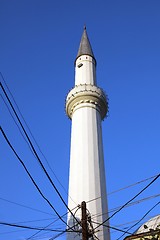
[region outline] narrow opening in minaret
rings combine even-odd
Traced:
[[[81,62],[79,65],[78,63],[78,68],[82,67],[83,65]]]

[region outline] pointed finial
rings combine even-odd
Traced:
[[[82,35],[80,44],[78,52],[76,59],[82,55],[88,55],[94,58],[95,59],[91,45],[88,37],[86,29],[86,25],[84,25],[84,30]]]

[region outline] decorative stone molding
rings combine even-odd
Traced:
[[[66,113],[71,120],[74,111],[79,108],[84,107],[88,104],[88,106],[95,108],[100,112],[102,120],[103,119],[104,119],[108,111],[108,103],[107,98],[105,94],[101,88],[99,88],[94,85],[91,85],[86,84],[82,85],[76,85],[68,94],[66,100]]]

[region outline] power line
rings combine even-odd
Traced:
[[[134,186],[143,182],[147,181],[156,177],[158,175],[154,175],[154,176],[147,178],[132,184],[119,189],[113,191],[107,194],[107,196],[111,195],[118,192],[126,189]],[[86,202],[87,203],[89,203],[93,201],[97,200],[101,198],[101,196],[99,197],[97,197],[93,199]]]
[[[48,166],[59,183],[66,193],[67,193],[66,189],[64,187],[61,183],[51,167],[46,157],[40,148],[40,147],[37,142],[26,121],[18,106],[18,105],[15,100],[15,99],[6,82],[2,73],[0,72],[1,77],[12,98],[16,106],[18,111],[19,111],[19,113],[23,120],[27,128],[30,133],[38,148],[41,153],[46,161],[48,165]],[[152,176],[152,177],[147,178],[132,184],[127,186],[111,192],[107,194],[108,196],[118,192],[134,186],[141,183],[149,180],[155,177],[156,176]],[[1,94],[1,96],[6,106],[18,128],[22,135],[25,141],[26,141],[30,148],[32,152],[33,154],[33,152],[30,146],[26,140],[18,125],[13,116],[7,104],[2,96]],[[74,203],[75,203],[73,199],[67,194]],[[95,198],[96,201],[98,199],[102,197],[97,197],[99,198]],[[88,203],[94,200],[91,200],[86,203]]]
[[[64,230],[63,232],[58,234],[58,235],[55,236],[50,238],[49,240],[53,240],[62,235],[66,232]],[[78,224],[74,224],[71,228],[70,226],[69,229],[76,228],[74,227],[78,226]],[[79,230],[76,230],[78,231],[74,231],[77,232],[79,233]],[[74,209],[76,208],[72,209],[72,212]],[[77,207],[80,208],[80,206]]]
[[[114,216],[126,206],[138,196],[143,192],[151,185],[160,177],[160,174],[158,174],[150,183],[139,192],[133,197],[123,205],[115,212],[108,218],[97,226],[94,230],[96,229],[102,225]]]
[[[75,203],[75,202],[67,192],[65,188],[60,181],[51,167],[46,157],[42,151],[33,134],[24,117],[20,110],[19,106],[18,105],[15,100],[15,99],[6,82],[4,78],[2,73],[0,72],[1,77],[12,98],[17,109],[26,126],[30,134],[38,148],[40,152],[44,158],[46,162],[52,173],[63,189],[69,198],[77,205],[77,203]],[[30,146],[26,140],[22,132],[21,131],[21,130],[15,120],[7,104],[2,96],[1,94],[1,96],[10,114],[17,126],[20,132],[24,139],[27,143],[28,144],[30,149],[32,152],[33,154],[33,152]]]
[[[22,132],[20,128],[13,115],[11,111],[4,98],[1,93],[0,95],[5,105],[6,106],[9,113],[15,123],[17,127],[20,132],[20,133],[25,141],[32,152],[33,154],[33,152],[28,142]]]
[[[67,205],[57,188],[53,182],[51,178],[46,170],[37,153],[27,133],[25,129],[16,112],[6,92],[1,82],[0,85],[10,105],[13,111],[16,116],[19,123],[22,128],[23,132],[24,132],[31,147],[39,163],[47,177],[53,187],[57,193],[63,203],[68,210],[71,214],[78,224],[79,224],[78,220],[77,219]]]
[[[129,222],[128,222],[116,225],[114,226],[117,227],[124,226],[129,224],[134,223],[140,220],[134,220]],[[147,217],[147,219],[150,219],[154,217],[155,216],[149,216],[151,217]],[[128,228],[126,227],[122,228],[124,229]]]
[[[156,194],[158,195],[149,196],[149,197],[138,200],[132,203],[127,205],[126,207],[129,207],[133,205],[138,204],[144,201],[149,200],[153,198],[159,197],[160,195],[160,194]],[[125,230],[122,230],[115,227],[107,226],[110,227],[112,229],[114,229],[118,231],[125,232]],[[113,209],[111,209],[108,213],[116,210],[120,208],[122,206],[118,206],[120,207],[117,207]],[[90,200],[85,203],[89,203],[89,202],[97,200],[97,198]],[[92,218],[98,217],[96,216],[101,216],[104,214],[98,214],[100,215],[96,215]],[[153,178],[152,176],[151,178],[147,178],[149,179]],[[126,232],[130,234],[132,233]],[[127,224],[126,222],[125,226]],[[105,225],[104,225],[104,226],[108,227]]]
[[[49,238],[49,240],[53,240],[59,237],[65,233],[65,231],[61,233],[60,233],[53,237]]]
[[[127,226],[125,225],[131,224],[136,222],[137,224],[137,221],[140,221],[138,220],[135,220],[128,222],[116,225],[113,227],[114,226],[110,227],[114,229],[114,227],[117,228],[123,226]],[[124,233],[126,230],[125,229],[129,230],[129,227],[124,227],[121,229]],[[148,219],[150,219],[156,216],[154,215],[155,216],[150,216],[146,218]],[[114,231],[112,233],[116,232],[118,231]],[[134,233],[130,233],[128,234],[132,234]],[[144,219],[146,216],[143,218]],[[106,226],[109,227],[111,226]],[[105,226],[104,224],[103,226]]]
[[[67,223],[63,220],[59,214],[51,203],[44,195],[38,186],[28,170],[24,163],[18,155],[17,153],[11,144],[1,126],[0,129],[7,143],[14,153],[19,161],[20,162],[27,173],[32,182],[40,194],[43,198],[50,206],[54,211],[59,218],[63,223],[69,227]]]
[[[38,209],[28,206],[25,205],[20,203],[14,202],[10,200],[0,197],[0,200],[4,201],[8,203],[14,204],[21,207],[27,208],[34,211],[40,212],[45,214],[55,216],[51,213],[47,213],[49,212],[42,211]],[[156,194],[158,195],[153,195],[136,201],[131,203],[126,206],[127,207],[131,207],[132,205],[139,204],[143,202],[160,196],[160,194]],[[36,220],[30,221],[25,221],[24,223],[28,222],[32,222],[41,221],[50,220],[54,218],[49,218],[47,219]],[[108,211],[108,213],[110,213],[114,211],[115,211],[121,207],[122,206],[118,206],[118,207],[113,208]],[[104,214],[100,214],[98,215],[93,215],[93,220],[96,217],[101,216]],[[86,202],[87,203],[97,200],[97,198],[95,198]],[[60,216],[63,217],[67,215],[69,213],[67,212],[64,214]],[[72,211],[77,208],[76,206]],[[59,219],[58,217],[57,221]],[[135,222],[137,221],[136,219]],[[21,223],[23,223],[22,221]]]
[[[160,194],[155,194],[157,195],[154,195],[141,199],[138,200],[131,203],[130,203],[123,208],[134,206],[133,205],[139,204],[143,202],[151,199],[156,198],[160,196]],[[97,217],[99,217],[103,215],[108,214],[112,212],[114,212],[122,207],[122,205],[117,207],[116,207],[110,210],[106,213],[101,213],[94,215],[93,214],[93,219]]]
[[[12,227],[23,228],[33,230],[41,230],[46,231],[57,232],[61,232],[61,233],[65,231],[66,232],[70,230],[65,230],[51,229],[47,229],[39,227],[33,227],[24,225],[20,225],[11,223],[4,222],[0,222],[0,225],[8,226]]]
[[[49,215],[54,215],[51,213],[45,212],[35,208],[28,206],[25,205],[20,203],[14,202],[10,200],[0,197],[0,200],[13,204],[14,204],[21,207],[27,208],[31,210],[43,213]],[[135,204],[138,204],[144,201],[149,200],[152,198],[154,198],[160,196],[160,194],[156,194],[158,195],[149,196],[149,197],[138,200],[130,204],[128,204],[128,208],[129,207]],[[108,211],[110,212],[107,213],[111,213],[111,212],[115,211],[121,207],[121,206],[117,207],[116,207]],[[151,178],[148,178],[139,182],[135,183],[135,184],[129,186],[137,185],[136,184],[138,183],[143,182],[149,179],[153,178],[154,177],[149,177]],[[87,203],[97,200],[98,199],[102,197],[98,197],[96,198],[95,198],[86,202]],[[51,217],[50,219],[36,220],[38,221],[51,220]],[[111,194],[120,190],[122,189],[120,189],[115,191],[111,193],[108,194]],[[93,217],[99,216],[103,215],[102,214],[100,215],[96,215]],[[63,215],[63,216],[67,215],[68,211],[67,213]],[[123,189],[125,189],[124,187]]]
[[[160,196],[160,194],[155,194],[157,195],[153,195],[139,200],[135,201],[131,203],[124,207],[129,207],[143,202],[151,199],[156,198]],[[120,206],[118,207],[117,207],[109,211],[109,213],[110,213],[119,209],[121,206]]]
[[[132,187],[141,183],[149,180],[152,179],[158,175],[154,175],[154,176],[144,179],[135,183],[129,185],[125,187],[119,189],[111,192],[107,194],[110,195],[111,195],[118,192],[126,189]]]
[[[118,212],[122,209],[122,207],[119,211],[118,209]],[[115,212],[114,216],[116,214]],[[110,219],[112,217],[111,215]],[[123,190],[122,188],[121,190]],[[120,191],[120,190],[119,189],[119,191]],[[112,193],[111,192],[111,194],[112,194]],[[131,201],[132,201],[132,200],[131,199]],[[106,219],[106,221],[107,221],[107,220]]]
[[[47,213],[49,212],[42,211],[38,209],[27,206],[19,203],[8,200],[1,197],[0,196],[0,200],[4,201],[8,203],[14,204],[21,207],[27,208],[31,210],[43,213],[49,215],[54,216],[56,216],[51,213]],[[52,218],[41,219],[35,220],[17,222],[20,223],[24,223],[33,222],[42,221],[53,220],[53,216]],[[61,217],[65,217],[68,213],[67,211],[65,214],[61,215]],[[58,218],[60,217],[56,218],[52,224],[60,219]],[[79,207],[80,206],[77,206],[75,207],[70,211],[72,211]]]
[[[118,240],[122,237],[127,233],[127,231],[131,230],[131,229],[139,224],[151,211],[160,204],[160,201],[158,202],[150,209],[146,212],[140,220],[133,225],[127,229],[128,230],[124,232],[117,240]]]
[[[67,230],[69,230],[76,227],[78,224],[76,224],[74,225],[68,229],[64,231],[53,237],[52,237],[49,239],[47,240],[53,240],[67,232],[75,232],[79,233],[79,230],[69,231]]]
[[[60,219],[56,217],[57,218],[52,218],[40,219],[32,220],[24,221],[16,222],[16,224],[29,223],[42,222],[47,221],[51,221],[52,220],[53,222],[53,219],[55,223],[57,221]],[[62,217],[62,216],[61,215],[61,217]]]
[[[158,194],[153,196],[152,196],[142,199],[138,201],[134,202],[135,205],[136,203],[137,202],[137,204],[145,200],[147,200],[154,197],[158,197],[160,195]],[[124,234],[125,230],[120,229],[116,227],[104,225],[102,226],[108,227],[117,231],[123,232]],[[66,232],[62,233],[61,233],[49,239],[49,240],[53,240],[64,234]],[[85,203],[89,203],[89,202],[97,200],[99,198],[95,198],[91,200],[90,200],[87,202]],[[128,234],[132,234],[131,233],[127,231]],[[126,224],[122,224],[125,225],[129,223],[124,223]],[[102,214],[98,216],[104,215]],[[96,223],[94,221],[91,222]],[[153,178],[151,177],[152,178],[147,178],[149,179]],[[136,219],[134,222],[137,221]],[[119,209],[121,207],[120,205]],[[131,223],[133,222],[128,222]],[[117,225],[120,226],[122,225]],[[98,222],[97,224],[99,224]]]
[[[31,238],[41,232],[43,230],[39,230],[38,232],[26,239],[27,240],[31,239]],[[54,223],[60,219],[57,219],[53,221],[53,222],[43,228],[46,228]],[[68,212],[62,215],[61,216],[62,218],[68,214]],[[78,206],[74,208],[73,207],[72,211],[76,209]],[[72,227],[68,227],[71,229],[72,229]],[[73,227],[74,227],[74,226],[73,225]]]
[[[121,229],[111,226],[103,224],[103,226],[108,228],[113,229],[117,231],[122,232],[124,233],[125,231]],[[100,223],[92,221],[92,223],[99,225]],[[130,234],[132,233],[128,232],[126,233]]]
[[[39,231],[37,232],[36,233],[32,235],[28,238],[25,240],[28,240],[35,236],[39,233],[45,229],[47,229],[44,231],[48,231],[46,230],[50,231],[51,230],[46,228],[50,226],[59,220],[59,219],[60,218],[56,219],[52,222],[51,223],[44,227],[39,229],[34,229]],[[21,226],[23,225],[19,225],[23,223],[34,222],[48,220],[52,220],[50,219],[42,219],[40,220],[31,221],[27,221],[16,223],[14,224],[17,225]],[[19,232],[17,231],[10,231],[12,232],[8,232],[0,233],[0,235],[5,234],[11,233],[14,232]],[[68,212],[62,215],[60,216],[62,217],[66,216]],[[63,229],[62,233],[65,233],[67,230],[64,230]],[[76,209],[78,207],[76,207],[72,209],[72,211]],[[70,228],[70,229],[67,229],[70,230],[71,229],[75,226],[71,227]]]
[[[19,228],[22,230],[17,230],[4,232],[0,233],[0,235],[12,234],[12,238],[13,240],[13,235],[14,233],[18,233],[26,231],[26,229],[21,228],[23,229]],[[49,238],[53,235],[50,234],[53,232],[49,231],[48,235],[47,232],[47,230],[45,233],[41,234],[41,235],[34,238],[35,239],[43,239],[44,240],[44,237],[46,240],[46,237]],[[26,238],[24,239],[26,240]]]
[[[160,195],[160,194],[156,194],[158,195],[149,196],[149,197],[138,200],[132,203],[127,205],[126,207],[129,207],[133,205],[138,204],[144,201],[149,200],[153,198],[159,197]],[[108,227],[112,229],[114,229],[118,231],[125,232],[125,230],[122,230],[112,226],[103,225],[103,226]],[[117,207],[113,209],[110,211],[109,212],[115,211],[116,210],[120,208],[122,206],[118,206],[120,207]],[[89,203],[89,202],[97,200],[97,198],[90,200],[87,202],[85,203]],[[97,216],[96,214],[93,218],[97,217]],[[127,232],[125,233],[132,234],[128,232]],[[149,179],[153,178],[152,176],[151,178],[147,178]],[[97,215],[99,216],[103,215],[102,213],[101,215]],[[91,221],[94,223],[96,222]],[[125,226],[127,224],[126,222]]]
[[[43,228],[39,230],[37,230],[39,231],[35,233],[26,239],[27,240],[28,240],[36,236],[36,235],[42,231],[46,230],[48,227],[52,225],[55,221],[49,224]]]
[[[37,240],[45,240],[43,239],[47,240],[53,236],[53,233],[51,232],[44,232],[39,235],[32,238],[32,239]],[[27,240],[27,238],[23,239],[26,240]],[[55,232],[54,236],[56,234]]]
[[[16,230],[12,231],[14,230],[5,232],[0,232],[0,235],[10,234],[13,233],[11,234],[18,232],[27,231],[25,229],[21,230]]]
[[[7,226],[20,228],[34,230],[39,230],[48,231],[57,232],[61,232],[64,230],[60,230],[56,229],[58,230],[54,229],[44,229],[40,227],[34,227],[22,225],[15,224],[3,222],[0,222],[0,226],[1,225]]]
[[[14,204],[21,207],[27,208],[31,210],[43,213],[48,215],[52,215],[53,217],[53,214],[45,212],[46,211],[42,211],[38,209],[27,206],[19,203],[8,200],[1,197],[0,196],[0,200],[13,204]]]

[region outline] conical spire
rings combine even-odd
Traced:
[[[87,33],[86,28],[86,26],[84,26],[84,29],[81,40],[78,52],[76,59],[82,55],[88,55],[94,58],[95,59],[92,49]]]

